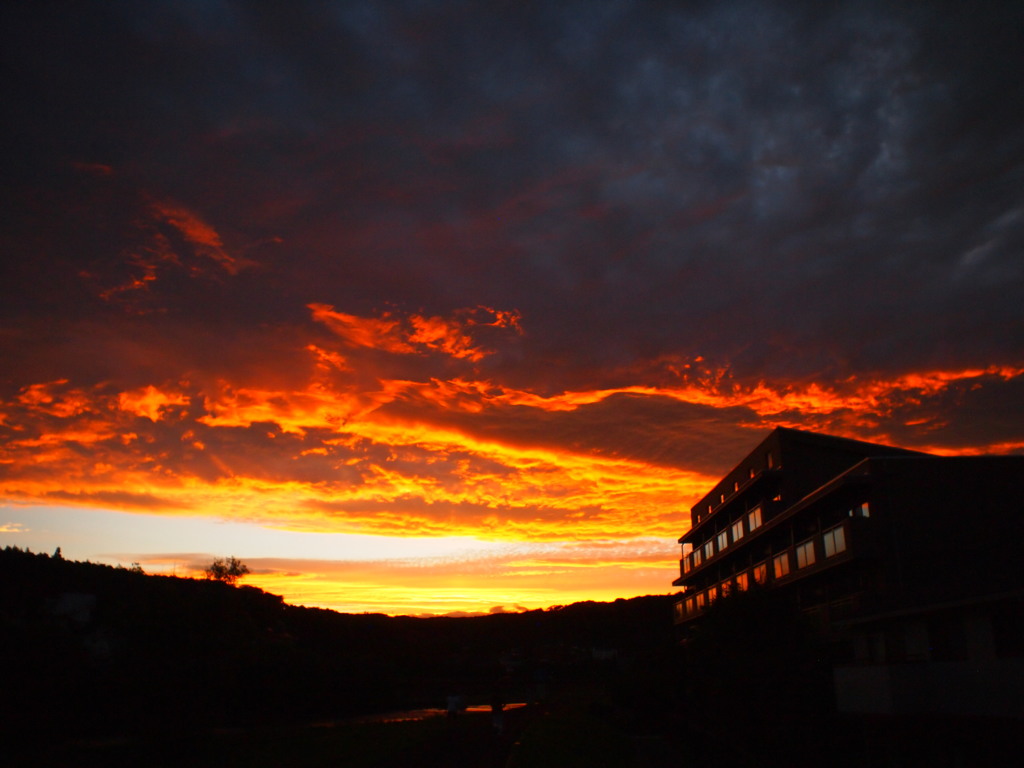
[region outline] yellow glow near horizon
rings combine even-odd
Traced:
[[[26,505],[62,505],[83,510],[110,509],[199,523],[218,520],[258,527],[279,535],[372,535],[397,545],[380,559],[388,568],[371,567],[360,557],[267,549],[234,552],[241,557],[291,559],[292,568],[266,564],[249,581],[298,602],[388,612],[484,611],[509,602],[530,607],[666,591],[675,575],[674,542],[689,525],[688,510],[719,479],[673,448],[688,440],[687,423],[706,441],[721,414],[729,414],[728,429],[756,437],[775,424],[810,428],[824,423],[832,433],[860,438],[859,430],[911,403],[916,407],[952,388],[1007,381],[1024,375],[1024,368],[1002,366],[926,371],[834,382],[738,382],[700,361],[662,366],[660,383],[547,393],[516,388],[481,378],[472,366],[492,354],[477,332],[521,334],[518,314],[476,307],[445,318],[394,314],[360,318],[325,305],[310,305],[313,319],[333,337],[298,340],[303,367],[252,372],[247,378],[163,381],[120,389],[111,382],[79,387],[66,378],[26,385],[0,407],[6,441],[0,444],[0,498]],[[396,542],[444,538],[478,542],[491,558],[432,561],[426,549],[413,553]],[[633,551],[571,553],[571,543],[630,542],[640,535],[664,542],[664,553],[653,558]],[[650,430],[634,430],[628,419],[638,405],[654,414]],[[559,557],[543,549],[496,556],[495,546],[562,546]],[[204,228],[171,211],[199,242],[217,248]],[[459,367],[444,379],[424,372],[427,358]],[[678,435],[656,422],[662,414],[689,418]],[[938,446],[935,453],[979,453],[983,446]],[[21,536],[23,520],[0,520],[7,536]],[[109,549],[155,555],[154,550],[112,543]],[[418,563],[415,568],[396,565],[398,552]],[[927,411],[910,414],[927,424]]]
[[[664,559],[639,563],[565,562],[554,565],[545,561],[509,563],[482,568],[442,562],[405,563],[351,571],[342,576],[331,574],[329,565],[305,564],[301,573],[258,573],[245,578],[245,582],[282,596],[290,603],[330,608],[346,612],[379,612],[397,615],[444,614],[460,612],[479,614],[497,610],[535,609],[590,600],[607,601],[649,594],[665,594],[671,591],[671,581],[677,574],[678,560],[670,559],[673,549],[666,548]]]
[[[288,532],[245,523],[213,521],[209,519],[29,505],[0,505],[0,544],[50,553],[60,545],[66,558],[127,566],[136,561],[150,574],[203,578],[203,569],[216,556],[236,555],[252,569],[242,582],[279,595],[292,604],[322,607],[347,612],[404,615],[464,613],[481,614],[497,609],[510,610],[535,609],[587,600],[610,601],[622,597],[667,593],[678,568],[675,540],[651,537],[629,540],[538,542],[500,542],[461,537],[420,538]]]

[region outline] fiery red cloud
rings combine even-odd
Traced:
[[[362,317],[311,304],[312,320],[327,326],[336,340],[307,344],[307,378],[299,389],[267,389],[220,380],[203,386],[186,379],[121,390],[107,382],[83,389],[65,379],[24,386],[2,407],[4,496],[25,501],[77,503],[243,519],[288,529],[398,534],[466,535],[510,540],[613,539],[641,534],[672,537],[686,524],[686,509],[714,477],[676,455],[664,440],[684,440],[685,430],[666,438],[651,427],[641,441],[620,418],[609,420],[607,406],[616,402],[627,421],[632,410],[647,407],[667,417],[680,407],[693,410],[692,421],[716,419],[720,428],[749,434],[775,423],[827,428],[840,434],[861,435],[869,427],[885,437],[884,424],[909,408],[923,410],[953,387],[1019,380],[1024,369],[1007,367],[907,373],[893,378],[850,379],[834,384],[742,384],[721,371],[700,370],[700,361],[673,384],[543,394],[470,378],[471,367],[448,379],[381,378],[370,374],[368,352],[391,358],[441,357],[473,364],[489,353],[472,336],[480,325],[520,333],[517,313],[477,309],[448,318],[397,315]],[[1006,446],[944,446],[949,454]],[[401,369],[401,362],[376,362],[380,370]],[[575,422],[586,417],[590,430]]]

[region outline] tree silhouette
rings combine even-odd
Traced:
[[[249,568],[244,563],[233,556],[226,558],[215,558],[211,564],[205,570],[206,578],[229,584],[234,584],[238,578],[249,573]]]

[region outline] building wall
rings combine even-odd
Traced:
[[[693,510],[694,527],[679,540],[686,550],[713,541],[711,559],[704,555],[699,566],[683,569],[675,584],[686,588],[674,616],[685,638],[727,584],[733,589],[751,589],[755,564],[765,566],[764,586],[783,596],[815,620],[832,643],[836,705],[840,712],[869,715],[963,715],[1024,719],[1024,514],[1018,490],[1024,475],[1024,457],[939,457],[787,430],[776,430],[729,473]],[[744,524],[737,537],[731,526],[757,505],[762,509],[761,525],[754,531]],[[772,573],[776,555],[788,564],[788,573]],[[719,547],[718,533],[727,534]]]
[[[1024,477],[1024,457],[933,457],[928,459],[872,461],[871,492],[879,512],[875,519],[882,530],[880,559],[884,564],[888,601],[894,604],[945,601],[1024,588],[1024,570],[1019,563],[1024,552],[1024,510],[1019,498],[1019,486]]]
[[[984,662],[975,661],[862,665],[839,665],[834,670],[837,711],[850,714],[921,715],[944,715],[1024,719],[1024,659],[992,659]]]

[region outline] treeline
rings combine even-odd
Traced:
[[[609,665],[653,670],[673,646],[669,596],[655,596],[605,603],[580,603],[554,609],[468,618],[419,618],[345,613],[286,605],[280,597],[250,586],[156,575],[10,548],[0,550],[0,651],[4,680],[0,719],[9,741],[31,732],[63,738],[93,738],[181,733],[211,728],[308,721],[420,706],[441,706],[447,693],[458,693],[485,701],[496,685],[509,698],[528,698],[547,685]],[[644,674],[633,674],[633,697],[652,698],[651,690],[640,690]]]

